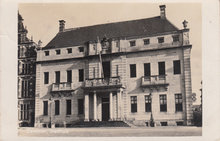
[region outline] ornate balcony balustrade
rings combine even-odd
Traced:
[[[74,90],[73,85],[72,87],[72,83],[66,82],[63,82],[59,83],[53,83],[52,86],[52,91],[67,91]]]
[[[93,87],[108,86],[112,86],[121,85],[121,81],[120,77],[111,77],[109,78],[100,78],[86,79],[85,83],[85,87]]]
[[[161,86],[165,85],[165,86],[169,84],[166,82],[166,75],[153,75],[151,76],[143,76],[142,79],[142,85],[141,83],[142,87],[160,86],[161,84]]]

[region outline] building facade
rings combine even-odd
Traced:
[[[176,125],[191,125],[192,115],[192,101],[190,57],[190,53],[192,45],[189,42],[189,31],[186,20],[183,23],[184,29],[178,29],[166,18],[165,5],[160,5],[160,16],[144,19],[97,25],[70,29],[65,29],[65,20],[60,20],[59,32],[47,45],[37,51],[36,78],[35,127],[56,127],[74,123],[80,121],[122,121],[129,122],[135,125],[159,126]]]
[[[35,65],[36,59],[36,45],[33,41],[32,39],[27,38],[27,35],[28,31],[25,26],[24,28],[23,22],[23,18],[18,12],[18,116],[19,126],[34,126],[34,120],[35,114],[34,116],[35,110],[35,85],[36,63]]]

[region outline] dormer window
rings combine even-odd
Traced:
[[[84,52],[84,47],[79,47],[79,52]]]
[[[174,35],[173,38],[173,42],[178,42],[179,40],[179,35]]]
[[[49,56],[49,51],[45,51],[44,54],[45,52],[45,56]]]
[[[150,44],[150,39],[144,39],[144,45],[146,45]]]
[[[130,41],[130,47],[136,46],[136,41]]]
[[[72,53],[72,48],[68,48],[67,50],[68,54]]]
[[[58,50],[56,50],[56,55],[59,55],[60,53],[60,49]]]
[[[158,39],[158,43],[164,43],[164,37],[159,37]]]

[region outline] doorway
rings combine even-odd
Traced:
[[[109,119],[109,98],[102,98],[102,121],[108,121]]]

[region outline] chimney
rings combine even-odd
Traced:
[[[166,19],[166,12],[165,11],[166,5],[162,5],[158,6],[160,7],[160,15],[161,19]]]
[[[63,32],[65,28],[65,21],[63,20],[59,20],[59,32]]]

